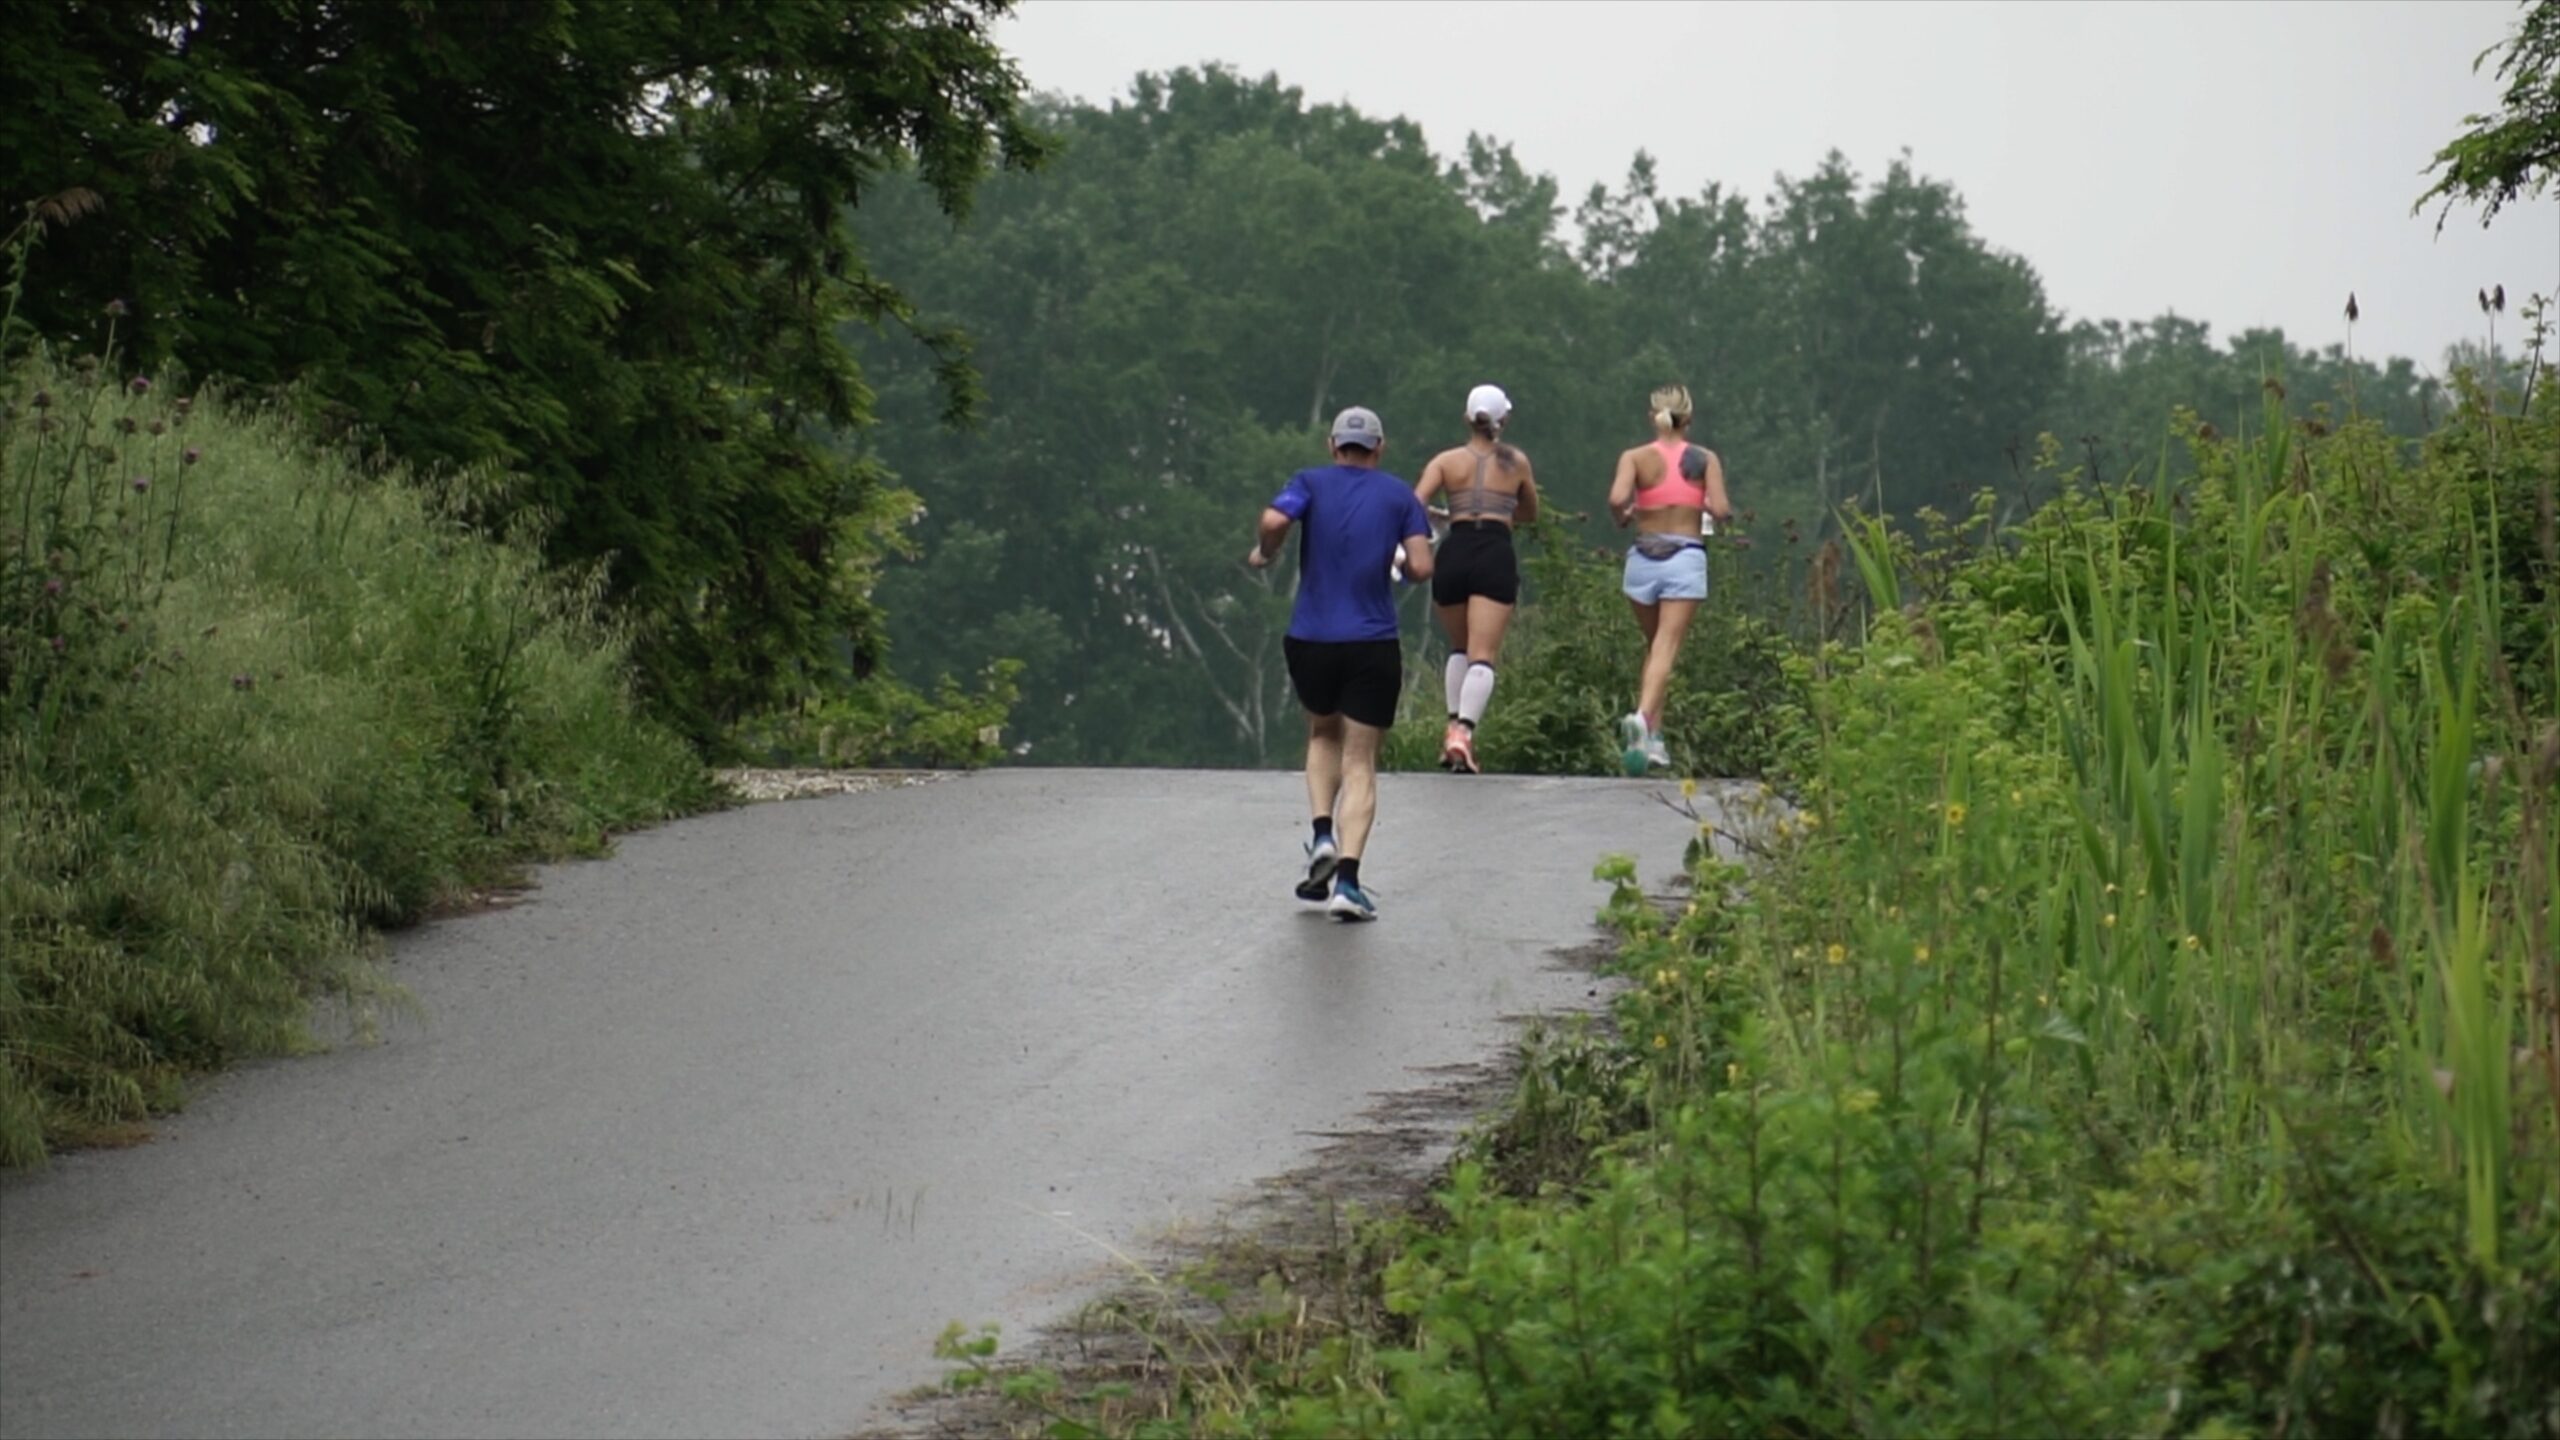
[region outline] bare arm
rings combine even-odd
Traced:
[[[1432,499],[1443,487],[1438,456],[1434,458],[1425,467],[1414,488],[1415,497],[1427,507]]]
[[[1286,514],[1275,508],[1266,507],[1260,518],[1256,543],[1245,561],[1250,568],[1259,569],[1266,568],[1276,556],[1293,523]]]
[[[1536,521],[1539,511],[1539,497],[1535,484],[1533,471],[1524,452],[1519,454],[1521,476],[1518,493],[1518,502],[1514,517],[1515,524],[1527,524]]]
[[[1720,523],[1729,521],[1732,515],[1720,459],[1713,451],[1709,451],[1704,491],[1705,509]]]
[[[1635,451],[1630,450],[1621,453],[1609,493],[1609,505],[1615,523],[1621,528],[1628,526],[1634,518],[1634,498],[1637,486]]]
[[[1408,583],[1417,583],[1431,579],[1436,556],[1430,547],[1428,535],[1407,536],[1402,542],[1403,570]]]

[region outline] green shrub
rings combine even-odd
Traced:
[[[882,767],[975,768],[995,763],[1004,755],[1001,732],[1019,693],[1016,681],[1023,667],[1020,661],[1004,658],[992,663],[976,691],[967,691],[946,675],[931,699],[888,677],[874,677],[848,692],[806,702],[796,710],[764,716],[735,728],[731,745],[740,754],[760,764],[852,768]]]
[[[600,851],[613,831],[710,802],[709,782],[685,744],[630,710],[621,639],[591,619],[590,593],[545,577],[531,545],[475,538],[414,486],[311,448],[279,417],[152,381],[34,360],[10,371],[0,427],[0,912],[0,1163],[33,1162],[50,1142],[130,1121],[176,1099],[185,1072],[305,1043],[305,1001],[315,989],[379,991],[364,962],[366,925],[409,922],[439,900],[536,857]]]

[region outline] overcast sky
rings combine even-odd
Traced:
[[[2547,195],[2481,229],[2476,212],[2457,209],[2437,235],[2434,210],[2410,214],[2432,153],[2496,100],[2493,62],[2475,74],[2473,58],[2507,34],[2521,11],[2507,0],[2347,0],[2343,3],[1677,3],[1649,0],[1026,0],[995,32],[1034,88],[1107,104],[1140,72],[1219,61],[1302,88],[1308,99],[1413,118],[1444,157],[1474,131],[1511,142],[1526,168],[1556,177],[1568,209],[1593,182],[1616,183],[1639,147],[1654,154],[1665,189],[1690,193],[1711,180],[1759,200],[1775,175],[1803,176],[1836,147],[1867,177],[1907,146],[1919,170],[1956,187],[1980,236],[2031,261],[2067,317],[2148,318],[2169,309],[2211,323],[2218,338],[2255,325],[2280,325],[2297,345],[2343,341],[2348,291],[2359,296],[2358,354],[2404,353],[2435,370],[2449,341],[2482,336],[2476,291],[2502,282],[2511,296],[2560,290],[2560,198]]]

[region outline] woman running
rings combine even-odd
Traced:
[[[1639,533],[1627,556],[1622,585],[1647,645],[1637,710],[1620,721],[1623,760],[1630,775],[1671,764],[1661,730],[1668,687],[1687,628],[1707,594],[1708,576],[1704,536],[1731,514],[1719,457],[1687,439],[1694,407],[1686,387],[1674,383],[1655,390],[1649,398],[1654,441],[1621,453],[1608,497],[1613,515],[1621,529],[1633,522]]]
[[[1444,673],[1448,718],[1440,765],[1456,773],[1479,773],[1472,740],[1494,688],[1499,649],[1519,596],[1520,581],[1511,527],[1537,518],[1538,498],[1528,456],[1500,439],[1511,405],[1503,389],[1487,383],[1473,388],[1466,400],[1466,415],[1473,434],[1464,445],[1434,455],[1417,480],[1414,493],[1427,506],[1436,494],[1447,496],[1448,534],[1439,547],[1432,583],[1433,600],[1451,649]]]

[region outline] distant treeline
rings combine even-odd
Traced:
[[[1644,437],[1643,395],[1666,378],[1689,384],[1761,551],[1824,533],[1842,504],[1963,514],[1987,486],[2007,519],[2054,492],[2058,472],[2189,466],[2178,408],[2225,432],[2259,417],[2263,382],[2278,376],[2297,416],[2368,414],[2398,434],[2420,435],[2445,408],[2437,383],[2406,358],[2379,364],[2254,330],[2222,342],[2186,318],[2064,323],[2030,264],[1973,232],[1955,189],[1898,161],[1870,179],[1835,154],[1756,201],[1713,184],[1693,196],[1664,193],[1648,155],[1568,213],[1551,178],[1525,172],[1508,146],[1474,135],[1446,162],[1413,124],[1305,102],[1298,90],[1214,68],[1144,76],[1112,107],[1036,103],[1031,120],[1060,143],[1040,174],[994,176],[956,227],[920,185],[868,192],[856,220],[864,255],[931,315],[968,333],[987,402],[974,429],[944,428],[936,355],[911,343],[859,334],[879,422],[862,444],[925,501],[912,563],[889,567],[880,586],[898,674],[971,676],[1005,655],[1027,662],[1009,738],[1031,763],[1263,764],[1290,747],[1275,652],[1287,586],[1250,578],[1233,562],[1256,504],[1320,451],[1317,422],[1343,403],[1370,404],[1386,418],[1391,470],[1461,438],[1460,398],[1477,381],[1501,382],[1517,402],[1512,429],[1561,512],[1596,511],[1617,449]]]

